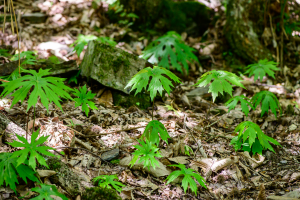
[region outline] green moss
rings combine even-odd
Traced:
[[[48,163],[49,168],[55,171],[61,170],[59,169],[63,166],[61,166],[61,162],[57,159],[52,159],[50,158],[47,163]]]
[[[123,199],[117,194],[117,192],[111,189],[99,187],[94,187],[92,188],[87,188],[85,193],[82,196],[82,200],[119,200]]]
[[[99,61],[97,61],[97,62],[102,64],[101,69],[103,69],[103,71],[99,72],[97,76],[102,79],[107,79],[108,74],[106,73],[112,68],[115,74],[116,72],[117,74],[121,67],[125,68],[122,70],[126,73],[130,67],[130,63],[129,59],[137,60],[136,59],[138,58],[135,55],[125,52],[118,53],[114,55],[107,53],[108,52],[116,52],[120,50],[114,49],[116,48],[99,42],[98,45],[96,40],[95,43],[95,48],[96,48],[94,52],[96,52],[101,55],[99,57]],[[112,88],[115,85],[111,85]]]
[[[115,59],[112,59],[110,62],[112,67],[114,71],[114,73],[117,73],[122,65],[123,67],[124,65],[125,72],[127,68],[128,70],[130,66],[130,63],[128,59],[125,57],[119,56]]]
[[[114,105],[119,106],[125,107],[127,108],[134,105],[137,106],[137,102],[139,104],[138,107],[142,109],[146,109],[151,106],[150,96],[146,94],[142,94],[140,93],[135,96],[133,95],[128,95],[118,91],[112,91],[113,98],[114,102]]]
[[[68,185],[67,193],[68,192],[73,195],[78,195],[79,191],[80,183],[82,180],[76,175],[74,173],[67,165],[58,159],[59,158],[46,156],[47,158],[46,162],[49,167],[50,170],[55,170],[57,173],[49,178],[51,182],[55,184],[68,183],[69,187]],[[62,187],[64,186],[63,184]]]

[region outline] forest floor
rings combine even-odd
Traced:
[[[86,84],[92,92],[97,94],[94,100],[98,110],[92,110],[87,117],[80,107],[75,108],[75,103],[67,101],[62,102],[63,112],[52,105],[48,114],[39,102],[37,107],[35,124],[33,120],[33,114],[26,114],[27,103],[19,104],[10,109],[10,100],[4,99],[0,101],[1,112],[5,113],[24,129],[29,120],[28,130],[40,128],[43,135],[51,135],[46,145],[57,148],[70,145],[70,141],[65,142],[64,136],[75,137],[75,148],[66,152],[65,162],[72,166],[74,171],[89,180],[99,175],[108,174],[117,174],[120,181],[126,185],[120,195],[124,199],[266,199],[298,199],[300,195],[299,185],[300,139],[300,109],[299,84],[287,87],[286,82],[273,84],[272,80],[265,78],[262,83],[245,77],[243,82],[246,89],[235,88],[233,96],[242,94],[248,97],[252,97],[254,93],[265,90],[275,93],[279,100],[284,113],[276,118],[271,112],[261,117],[259,109],[251,112],[247,117],[238,106],[229,112],[221,98],[218,103],[212,103],[210,94],[200,90],[196,93],[194,84],[204,72],[214,69],[229,70],[229,66],[225,66],[225,61],[222,52],[218,48],[222,45],[223,35],[221,30],[224,17],[220,17],[215,28],[211,28],[208,33],[208,39],[204,42],[200,42],[202,38],[192,38],[182,34],[187,44],[193,47],[203,56],[207,58],[201,62],[202,66],[192,65],[189,76],[184,77],[180,75],[183,80],[164,101],[156,101],[154,109],[154,119],[158,120],[164,124],[171,137],[169,144],[161,143],[160,148],[163,157],[158,160],[169,171],[175,170],[167,165],[181,163],[199,172],[207,180],[207,189],[198,187],[197,197],[189,189],[185,195],[180,181],[167,185],[161,171],[155,170],[150,172],[146,170],[132,169],[122,163],[122,159],[131,156],[138,139],[143,132],[147,123],[151,120],[152,108],[142,110],[135,106],[127,108],[115,106],[110,89],[100,85],[93,81],[92,85],[83,78],[78,79],[78,85],[72,83],[71,88],[77,88]],[[134,53],[140,55],[142,50],[136,47],[140,44],[143,45],[148,42],[137,40],[139,33],[131,31],[129,27],[121,27],[115,24],[110,24],[99,10],[91,8],[91,1],[80,0],[68,1],[47,1],[16,1],[16,10],[21,10],[27,13],[39,11],[46,14],[48,18],[45,23],[34,24],[24,21],[20,21],[21,51],[28,50],[37,50],[40,58],[46,58],[53,54],[65,60],[75,60],[79,63],[83,58],[84,50],[79,59],[75,53],[70,53],[69,46],[75,41],[78,34],[114,37],[116,42],[120,40],[126,35],[130,35],[132,42],[128,43],[120,42],[118,47]],[[276,153],[269,151],[264,151],[262,156],[258,155],[253,156],[246,152],[236,152],[230,142],[235,135],[233,130],[241,121],[252,121],[257,123],[265,134],[277,140],[282,147],[274,147]],[[102,162],[99,158],[81,148],[87,149],[99,155],[118,149],[118,158],[111,163]],[[0,33],[5,45],[11,45],[15,50],[17,46],[17,38],[13,36],[8,26],[5,33]],[[0,152],[7,152],[13,150],[5,142],[0,145]],[[289,79],[293,71],[288,71],[284,74],[276,74],[283,79]],[[190,146],[194,152],[186,155],[184,145]],[[42,48],[41,43],[52,41],[52,47]],[[101,32],[94,30],[91,26],[101,23]],[[0,192],[15,195],[9,189],[4,187]],[[18,187],[18,192],[22,193],[26,191],[25,187]],[[172,105],[176,111],[168,110],[167,104]],[[57,47],[57,43],[67,48]]]

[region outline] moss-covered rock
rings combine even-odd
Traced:
[[[76,196],[84,191],[86,186],[82,183],[84,181],[79,176],[72,171],[72,169],[59,159],[55,157],[44,156],[47,157],[47,158],[46,162],[49,167],[50,170],[53,170],[57,172],[56,174],[50,177],[49,178],[51,182],[58,185],[68,192],[71,196]],[[43,169],[43,167],[40,168]]]
[[[91,188],[87,188],[85,193],[82,196],[82,200],[122,200],[122,199],[117,193],[117,192],[111,189],[99,187],[93,187]]]
[[[97,81],[101,84],[110,88],[121,91],[129,95],[129,89],[124,89],[127,84],[132,77],[139,71],[144,68],[147,61],[125,51],[119,48],[114,47],[101,43],[98,41],[91,41],[88,43],[88,47],[81,64],[81,75],[88,78],[92,78]]]

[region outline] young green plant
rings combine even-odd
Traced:
[[[16,182],[18,185],[18,176],[22,178],[26,184],[27,183],[27,179],[31,180],[41,185],[41,188],[33,188],[32,191],[36,191],[42,195],[38,197],[40,197],[46,194],[51,194],[50,190],[49,186],[41,184],[39,180],[36,176],[36,161],[45,167],[49,168],[44,157],[39,154],[47,155],[51,157],[55,157],[56,156],[47,150],[56,150],[52,148],[47,146],[42,146],[49,136],[42,136],[37,139],[40,130],[33,132],[30,144],[24,136],[15,135],[21,142],[16,141],[14,140],[10,145],[17,148],[21,147],[25,149],[14,151],[16,152],[11,153],[0,153],[0,186],[4,185],[4,182],[11,187],[10,188],[16,192]],[[58,193],[56,188],[52,188],[53,193],[52,194],[66,199],[65,195]]]
[[[255,110],[260,103],[261,103],[261,108],[262,112],[261,113],[261,118],[264,114],[264,113],[268,112],[269,108],[270,108],[272,112],[275,116],[277,119],[277,110],[279,110],[280,115],[282,114],[282,110],[279,102],[276,96],[276,95],[271,92],[267,91],[262,91],[258,93],[257,93],[253,96],[251,100]]]
[[[255,82],[258,78],[259,76],[261,82],[263,78],[266,74],[267,74],[273,78],[275,78],[274,75],[274,71],[279,71],[280,69],[276,67],[279,64],[273,61],[269,61],[266,59],[262,60],[259,60],[259,62],[254,64],[249,65],[245,68],[247,68],[247,72],[246,70],[245,74],[249,74],[249,76],[250,78],[253,74],[254,76],[254,80]]]
[[[169,69],[170,65],[180,72],[183,73],[183,67],[188,74],[189,71],[188,62],[197,62],[199,63],[198,59],[194,54],[195,49],[190,47],[183,42],[180,35],[173,31],[168,32],[168,33],[152,42],[144,51],[141,57],[147,60],[151,63],[156,64],[161,67]]]
[[[189,185],[191,189],[197,196],[197,184],[193,178],[191,177],[194,177],[199,183],[202,187],[207,188],[205,184],[206,183],[203,177],[198,173],[194,170],[189,168],[190,169],[186,169],[185,165],[181,164],[176,165],[176,164],[174,165],[168,165],[180,168],[182,170],[177,170],[172,172],[167,178],[166,180],[168,180],[167,183],[168,184],[175,180],[176,178],[180,176],[184,176],[183,180],[182,181],[182,186],[184,189],[185,194],[188,187]]]
[[[159,148],[158,148],[153,144],[147,140],[144,142],[143,140],[139,140],[137,141],[141,144],[139,145],[134,145],[134,146],[137,150],[133,153],[134,157],[133,158],[129,164],[132,167],[136,162],[139,158],[139,163],[143,163],[144,167],[148,167],[149,170],[151,165],[152,166],[154,170],[159,164],[155,157],[162,157],[160,153],[159,152]]]
[[[240,149],[241,149],[245,151],[252,152],[253,154],[257,153],[261,155],[262,155],[262,150],[267,149],[271,151],[275,152],[273,148],[269,143],[270,142],[276,145],[281,146],[276,140],[270,137],[269,137],[262,132],[260,128],[257,124],[250,121],[245,121],[241,123],[235,128],[234,132],[238,133],[238,136],[234,137],[231,141],[230,143],[232,146],[233,144],[236,151]]]
[[[1,94],[2,98],[6,96],[13,92],[15,92],[11,96],[15,97],[12,102],[11,107],[20,101],[23,102],[26,97],[29,93],[30,89],[33,88],[33,90],[30,95],[28,101],[27,112],[31,107],[36,105],[39,97],[42,103],[46,108],[48,112],[49,103],[53,102],[62,110],[61,103],[60,105],[61,97],[73,100],[67,91],[72,91],[72,89],[64,85],[63,81],[65,80],[64,78],[52,77],[43,77],[49,75],[50,75],[49,69],[44,70],[40,68],[38,73],[34,70],[27,70],[23,69],[22,72],[30,74],[31,75],[26,75],[12,81],[1,84],[5,88]]]
[[[97,183],[98,181],[98,186],[105,188],[109,188],[113,187],[116,191],[120,192],[122,191],[122,187],[126,186],[118,181],[115,181],[115,179],[119,180],[118,179],[117,175],[101,175],[99,176],[98,176],[93,179],[94,183]]]
[[[95,94],[90,91],[87,92],[87,88],[85,84],[84,86],[78,89],[75,89],[75,91],[74,95],[80,98],[76,98],[73,100],[77,103],[75,103],[75,107],[82,106],[82,110],[85,111],[86,116],[88,116],[89,111],[89,107],[94,110],[95,109],[97,110],[98,108],[96,107],[94,102],[90,101],[89,100],[89,99],[93,99],[96,94]]]
[[[93,40],[97,40],[101,42],[101,43],[105,43],[109,45],[114,46],[116,45],[116,42],[112,41],[114,40],[108,37],[97,37],[93,35],[85,35],[79,34],[78,38],[71,46],[71,47],[75,46],[74,49],[74,51],[76,51],[78,57],[79,57],[84,48],[88,43],[89,41]]]
[[[9,186],[15,193],[16,191],[16,184],[18,184],[18,176],[22,178],[25,183],[27,183],[27,179],[28,179],[34,182],[39,182],[38,178],[35,175],[36,172],[32,169],[32,167],[28,165],[28,159],[26,159],[23,163],[19,164],[18,163],[18,157],[13,156],[13,154],[9,152],[2,152],[4,153],[0,153],[0,186],[3,186],[5,181],[6,186]]]
[[[239,100],[241,103],[242,111],[244,112],[247,117],[249,112],[249,107],[247,106],[250,106],[250,108],[254,109],[254,108],[249,98],[248,98],[243,95],[239,95],[241,96],[236,96],[230,99],[225,103],[228,108],[228,112],[230,112],[230,110],[234,109],[236,106]]]
[[[241,82],[242,80],[241,78],[234,74],[230,72],[224,71],[218,70],[220,71],[213,70],[203,74],[200,79],[195,85],[196,86],[200,87],[204,87],[210,83],[212,80],[212,82],[209,87],[209,91],[207,91],[212,93],[213,101],[213,103],[218,95],[218,93],[223,94],[223,92],[227,92],[231,97],[233,89],[231,84],[241,87],[245,89],[246,89]]]
[[[143,135],[146,135],[148,140],[153,143],[157,144],[158,132],[160,133],[161,138],[167,142],[167,138],[170,137],[162,123],[153,119],[154,105],[154,100],[158,92],[162,97],[164,89],[170,96],[171,87],[174,85],[167,77],[171,78],[175,83],[180,83],[179,78],[174,74],[168,70],[162,67],[154,66],[153,69],[150,67],[145,68],[140,71],[135,75],[133,77],[126,86],[125,89],[131,87],[130,92],[136,89],[135,95],[140,92],[144,89],[150,93],[150,97],[153,102],[152,113],[152,120],[147,126]],[[150,79],[150,84],[149,82]]]
[[[67,200],[69,199],[63,194],[59,193],[59,192],[55,185],[40,184],[40,187],[36,187],[31,189],[31,191],[39,193],[39,195],[33,198],[30,199],[33,200],[55,200],[51,197],[55,196],[58,197],[61,197],[58,199]],[[57,199],[56,197],[55,199]]]

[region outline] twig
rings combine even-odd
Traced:
[[[102,159],[101,157],[87,149],[78,147],[70,147],[66,146],[62,146],[60,147],[56,147],[56,149],[64,149],[65,148],[79,150],[83,150],[100,159],[100,160],[109,164],[111,164],[111,163]]]
[[[92,135],[88,135],[82,136],[86,138],[92,137],[95,137],[103,135],[108,135],[109,134],[116,133],[124,131],[128,131],[137,129],[147,127],[145,126],[139,126],[141,127],[136,127],[125,129],[123,129],[107,133],[100,133]]]
[[[3,79],[0,79],[1,82],[11,82]]]

